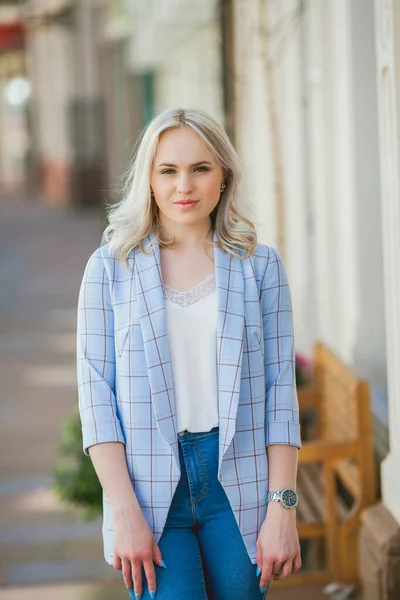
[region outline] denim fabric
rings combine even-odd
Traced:
[[[155,565],[157,586],[156,599],[161,600],[264,600],[268,592],[261,593],[259,586],[260,576],[256,577],[256,565],[252,563],[225,492],[217,478],[219,430],[216,426],[208,432],[178,434],[179,446],[179,453],[182,475],[172,500],[164,530],[159,542],[159,546],[167,569]],[[142,567],[143,585],[143,600],[151,599]]]

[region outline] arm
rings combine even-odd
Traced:
[[[290,445],[277,445],[268,445],[267,451],[269,470],[269,489],[272,491],[288,488],[296,490],[298,455],[298,449]],[[278,514],[293,514],[295,510],[284,511],[278,503],[272,502],[268,508],[268,512],[273,507],[281,509]]]
[[[141,509],[132,486],[127,467],[126,462],[125,452],[123,444],[114,442],[110,443],[104,443],[91,446],[89,450],[93,465],[111,508],[113,515],[115,521],[120,520],[124,521],[128,518],[135,518],[135,515],[142,516]]]
[[[296,489],[298,450],[301,446],[298,402],[295,375],[295,355],[291,296],[285,269],[281,258],[276,250],[269,248],[269,258],[261,286],[261,305],[264,335],[264,361],[266,385],[266,408],[265,431],[269,473],[269,490],[274,491],[286,488]],[[261,529],[257,542],[257,563],[261,570],[260,588],[264,588],[272,578],[282,579],[298,571],[301,567],[300,550],[296,524],[296,510],[285,510],[279,503],[271,502],[268,506],[267,515]]]
[[[109,282],[99,248],[90,258],[86,267],[79,293],[77,321],[77,367],[79,410],[82,424],[83,452],[92,458],[95,469],[113,512],[123,511],[128,506],[139,507],[131,484],[126,462],[124,447],[125,441],[118,415],[114,391],[115,385],[115,361],[113,308],[111,303]]]
[[[301,447],[299,416],[299,409],[296,386],[295,373],[295,355],[292,308],[291,296],[286,271],[282,260],[277,251],[269,247],[269,257],[265,273],[261,285],[261,306],[263,322],[264,340],[264,362],[266,386],[266,413],[265,426],[266,446],[280,444]]]
[[[143,515],[131,483],[126,461],[125,441],[119,418],[115,395],[115,369],[114,322],[109,281],[99,248],[90,258],[86,267],[79,294],[77,328],[77,365],[79,408],[82,423],[83,445],[83,452],[92,458],[94,468],[111,508],[114,522],[114,568],[122,571],[126,586],[137,593],[142,593],[142,579],[141,564],[143,563],[149,588],[156,590],[156,581],[153,560],[162,567],[162,556],[152,532]]]

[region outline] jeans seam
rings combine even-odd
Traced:
[[[202,476],[203,482],[205,486],[205,487],[202,493],[196,498],[190,501],[191,504],[197,503],[199,501],[205,496],[208,490],[208,486],[205,468],[203,459],[202,458],[198,442],[196,440],[195,444],[196,450],[198,457],[200,465]]]
[[[204,575],[203,566],[201,558],[201,554],[200,547],[199,545],[198,560],[201,577],[203,582],[204,600],[207,600],[207,595],[205,579]]]

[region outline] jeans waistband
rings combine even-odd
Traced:
[[[185,440],[198,439],[218,434],[219,432],[219,427],[217,426],[208,431],[209,432],[193,432],[187,431],[179,433],[178,434],[178,439],[181,440]]]

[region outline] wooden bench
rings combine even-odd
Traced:
[[[357,543],[360,527],[360,512],[376,502],[376,491],[372,425],[368,383],[358,380],[352,370],[319,342],[315,347],[314,386],[298,390],[300,413],[314,408],[316,416],[314,432],[317,439],[304,442],[299,455],[298,482],[299,504],[297,511],[298,528],[300,540],[320,540],[325,564],[314,570],[304,570],[278,583],[290,585],[302,583],[324,583],[339,580],[359,586],[357,563]]]

